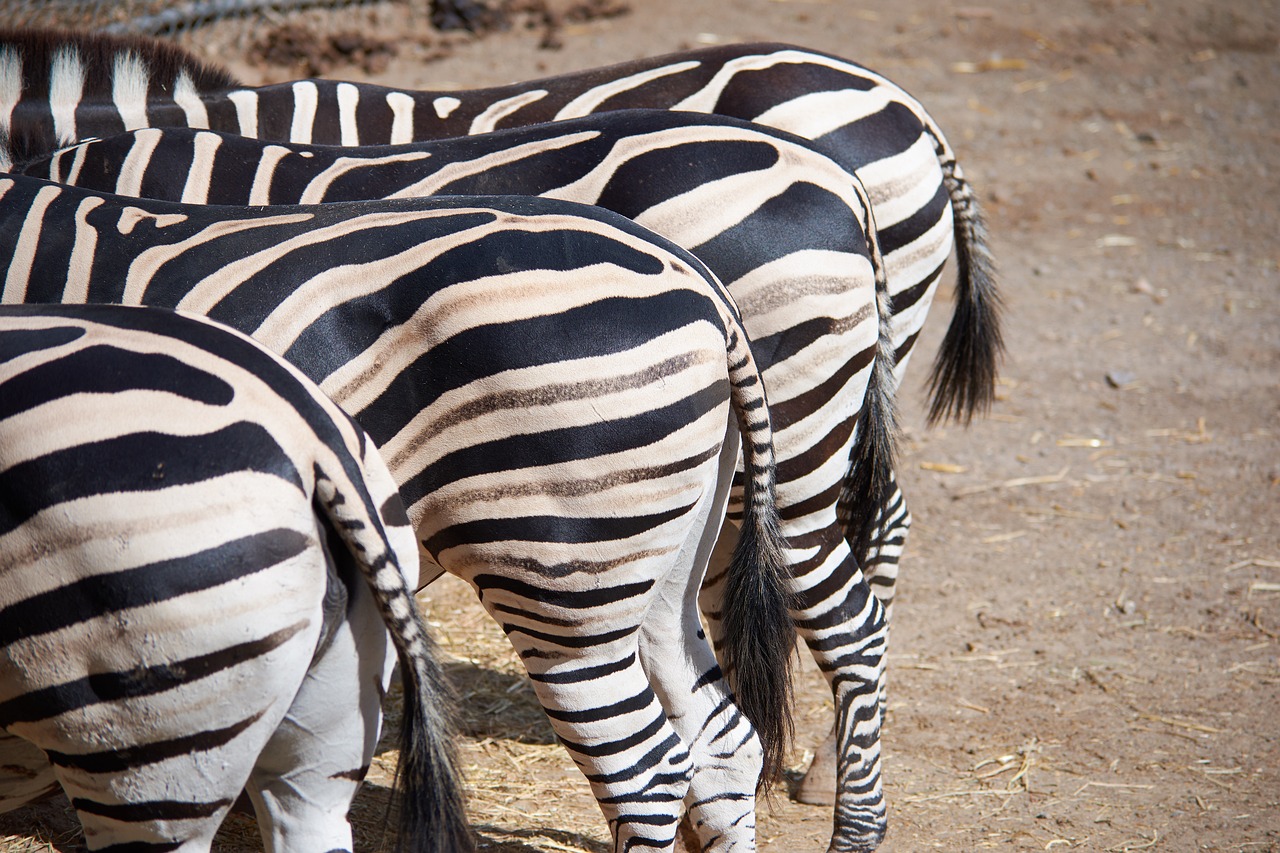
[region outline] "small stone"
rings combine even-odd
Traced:
[[[1113,388],[1120,389],[1136,381],[1136,374],[1130,371],[1123,370],[1109,371],[1105,377],[1107,384]]]

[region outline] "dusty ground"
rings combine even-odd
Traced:
[[[1275,0],[1063,0],[1053,5],[997,0],[970,5],[904,0],[890,4],[788,0],[637,0],[630,15],[562,26],[553,35],[563,49],[542,50],[543,28],[399,45],[398,56],[335,62],[328,74],[420,87],[493,84],[726,40],[779,39],[843,54],[888,75],[921,99],[946,130],[986,205],[1007,304],[1008,352],[1000,399],[990,417],[966,429],[923,429],[921,378],[947,320],[949,306],[940,299],[903,395],[907,439],[899,475],[916,519],[905,560],[890,656],[891,700],[884,740],[891,827],[884,849],[1280,851],[1280,464],[1277,436],[1280,297],[1280,3]],[[461,585],[447,583],[429,593],[431,613],[464,694],[475,824],[485,850],[605,852],[605,830],[584,785],[560,752],[497,632]],[[828,811],[781,798],[761,815],[763,850],[822,851],[829,828]],[[0,823],[0,851],[75,849],[74,827],[55,809]],[[829,701],[816,675],[804,673],[795,766],[828,725]],[[265,34],[261,27],[245,36],[198,36],[190,41],[255,80],[288,79],[289,69],[253,66],[234,51]],[[378,839],[383,793],[375,783],[355,809],[363,841]],[[347,20],[392,41],[405,27],[396,15],[347,12]],[[219,849],[251,849],[252,821],[232,818]]]

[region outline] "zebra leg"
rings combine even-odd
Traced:
[[[581,578],[536,576],[537,586],[460,555],[450,569],[468,580],[518,652],[557,735],[588,780],[611,830],[616,851],[635,849],[671,850],[699,760],[673,725],[690,707],[679,695],[709,671],[719,672],[711,656],[695,657],[698,641],[692,593],[702,575],[714,541],[715,519],[723,516],[737,447],[736,425],[726,436],[722,420],[713,447],[725,442],[716,459],[678,477],[680,482],[701,484],[692,503],[645,536],[627,539],[626,554],[612,560],[615,567],[627,566],[624,582],[584,587]],[[674,653],[650,643],[673,622],[654,611],[674,614],[675,624],[693,618],[692,633],[674,641]],[[754,770],[746,768],[750,812],[762,754],[757,744]],[[690,492],[690,486],[660,484],[663,493]],[[697,446],[707,441],[686,431],[675,436]],[[666,654],[679,655],[678,673],[670,671]],[[618,500],[643,500],[644,491],[618,495]],[[754,832],[740,849],[754,849]],[[708,720],[706,700],[699,726]],[[542,557],[543,564],[569,563]]]
[[[880,510],[877,526],[884,534],[876,537],[881,544],[871,549],[864,558],[865,572],[872,591],[883,605],[887,636],[892,619],[895,585],[899,569],[899,561],[904,549],[912,519],[903,496],[895,481],[893,492]],[[837,731],[834,725],[823,742],[816,747],[814,756],[796,790],[796,799],[804,804],[831,805],[835,802],[836,777]],[[879,696],[882,723],[887,707],[887,666],[882,669]]]
[[[720,526],[710,520],[723,517],[737,459],[737,432],[732,430],[721,452],[721,487],[700,524],[702,533],[687,544],[697,548],[694,554],[680,556],[680,562],[696,566],[692,574],[672,573],[663,584],[659,597],[646,615],[641,636],[641,660],[673,726],[693,755],[694,768],[686,803],[689,822],[697,834],[699,851],[755,850],[755,796],[763,765],[763,753],[758,736],[746,718],[739,712],[701,625],[697,601],[705,572]]]
[[[800,788],[811,785],[812,795],[800,801],[836,807],[831,851],[873,850],[884,836],[886,821],[881,780],[879,734],[879,691],[883,682],[887,627],[883,608],[859,569],[840,531],[844,526],[834,524],[815,536],[804,537],[806,559],[798,561],[792,589],[799,605],[793,613],[796,626],[832,690],[836,712],[834,726],[813,760],[818,770],[810,784],[807,776]],[[700,594],[700,604],[714,639],[719,637],[718,607],[723,595],[723,573],[714,571]],[[717,546],[712,565],[721,566],[736,534],[727,528]]]
[[[329,576],[330,585],[341,584],[347,596],[338,595],[339,611],[325,614],[330,629],[283,718],[255,764],[247,789],[257,813],[264,841],[269,851],[352,851],[352,832],[347,817],[352,799],[369,768],[380,733],[382,717],[381,702],[390,681],[396,658],[383,622],[367,584],[357,574],[340,544],[329,552],[342,577]]]
[[[52,766],[44,752],[26,740],[0,728],[0,813],[8,812],[39,800],[57,790],[57,781]]]

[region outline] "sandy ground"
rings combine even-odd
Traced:
[[[400,40],[397,56],[326,66],[327,75],[426,88],[494,84],[727,40],[784,40],[845,55],[884,73],[923,101],[947,133],[986,206],[1007,306],[1008,355],[993,413],[969,428],[924,429],[921,379],[948,319],[948,301],[939,299],[902,395],[906,438],[899,476],[916,519],[903,568],[889,660],[891,699],[883,743],[891,826],[884,850],[1280,851],[1280,460],[1277,456],[1280,267],[1280,2],[1066,0],[1050,5],[1001,0],[972,5],[903,0],[891,4],[790,0],[634,0],[630,14],[559,27],[560,50],[543,49],[544,29],[520,27],[490,36]],[[474,822],[484,849],[510,853],[607,850],[605,829],[585,786],[556,744],[501,637],[462,585],[445,581],[426,596],[464,701]],[[828,810],[794,803],[784,794],[760,814],[762,849],[782,852],[825,850]],[[77,849],[74,824],[56,805],[0,821],[0,851]],[[295,69],[262,65],[240,50],[266,35],[267,26],[242,27],[233,35],[197,35],[188,41],[256,82],[298,76]],[[829,723],[830,703],[819,677],[807,670],[800,685],[795,769]],[[395,753],[386,753],[354,811],[362,844],[378,841],[383,789]],[[426,29],[394,13],[347,11],[341,21],[384,39]],[[252,820],[231,818],[218,849],[254,849]]]

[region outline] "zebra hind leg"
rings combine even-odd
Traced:
[[[765,758],[759,737],[744,714],[740,713],[699,619],[698,594],[721,526],[711,520],[723,517],[728,490],[736,464],[738,443],[736,430],[730,431],[721,453],[720,485],[713,500],[704,502],[709,510],[699,521],[688,542],[679,562],[695,566],[692,573],[674,573],[665,580],[658,598],[644,619],[641,642],[641,660],[672,724],[693,754],[693,768],[682,835],[696,834],[696,846],[689,848],[694,839],[682,837],[675,848],[704,851],[755,850],[755,802]],[[725,527],[729,549],[737,538],[736,528]]]
[[[892,625],[892,619],[895,585],[898,575],[900,558],[904,550],[912,519],[904,498],[895,481],[891,493],[880,509],[876,530],[872,537],[873,545],[863,559],[864,571],[872,591],[884,607],[884,617],[887,628]],[[816,747],[814,756],[796,790],[796,799],[803,803],[819,805],[833,805],[835,798],[837,742],[837,730],[834,724],[825,739]],[[879,699],[882,724],[887,708],[887,667],[883,667],[879,691]]]
[[[286,714],[256,762],[248,787],[267,849],[281,851],[352,851],[352,832],[347,816],[352,800],[371,763],[379,737],[382,718],[381,701],[389,685],[396,656],[371,593],[339,544],[329,550],[340,577],[330,577],[330,583],[344,584],[349,599],[327,641],[309,669]]]

